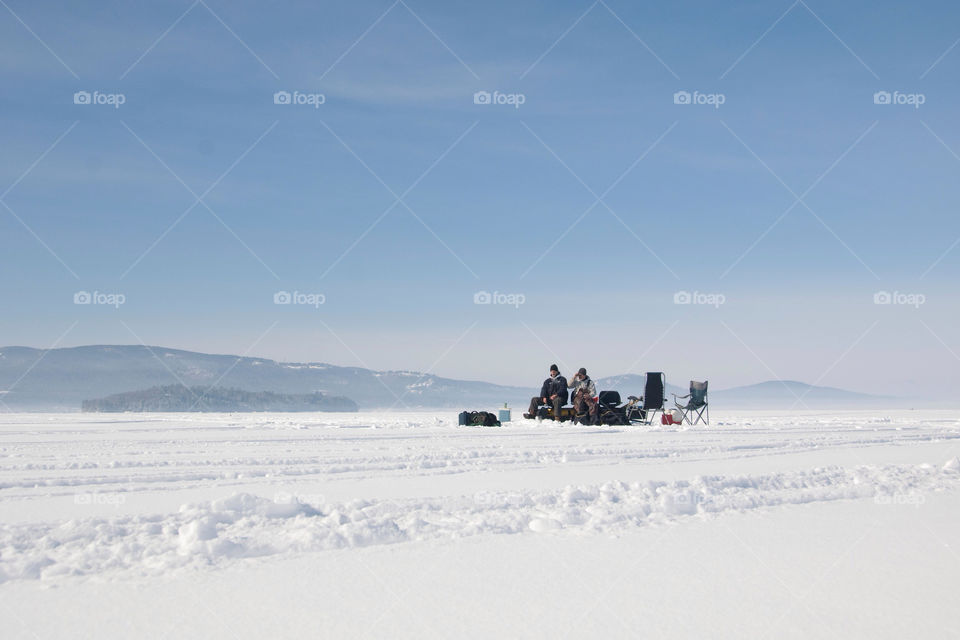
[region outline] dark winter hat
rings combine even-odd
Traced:
[[[587,375],[587,371],[585,368],[581,367],[579,370],[578,374],[585,376]]]
[[[557,365],[556,364],[552,364],[550,367],[550,371],[555,371],[559,373],[559,370]]]

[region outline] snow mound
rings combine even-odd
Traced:
[[[222,565],[235,559],[369,546],[416,540],[437,540],[480,535],[532,533],[611,533],[687,517],[712,517],[725,511],[839,500],[873,498],[876,504],[920,504],[902,497],[922,497],[922,492],[958,488],[957,458],[940,470],[932,465],[863,466],[851,469],[832,467],[758,475],[697,477],[683,482],[610,482],[597,486],[570,486],[555,490],[484,493],[459,498],[406,500],[362,500],[326,505],[321,509],[296,501],[275,501],[241,492],[219,500],[182,505],[176,513],[79,519],[58,523],[0,524],[0,582],[18,579],[52,580],[65,576],[112,575],[155,575],[178,570]]]
[[[956,473],[960,472],[960,458],[955,457],[948,461],[943,467],[943,471],[946,472]]]

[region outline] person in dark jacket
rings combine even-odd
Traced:
[[[550,366],[550,377],[545,380],[541,388],[540,395],[531,399],[530,406],[527,413],[523,414],[525,418],[530,419],[535,418],[540,405],[548,405],[553,407],[554,411],[554,420],[559,420],[560,408],[568,401],[568,387],[566,378],[560,374],[559,370],[556,364]]]

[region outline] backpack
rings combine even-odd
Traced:
[[[501,423],[494,414],[484,411],[474,411],[468,413],[467,425],[472,426],[501,426]]]

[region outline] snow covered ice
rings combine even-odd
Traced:
[[[6,414],[0,434],[0,597],[8,637],[173,637],[514,636],[889,637],[959,634],[955,580],[960,564],[956,540],[960,539],[960,421],[951,411],[799,411],[787,416],[761,412],[718,413],[710,427],[584,427],[520,421],[497,428],[457,427],[455,411],[336,414]]]

